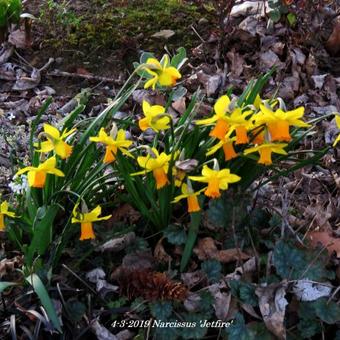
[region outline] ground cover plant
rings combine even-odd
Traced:
[[[339,338],[340,309],[338,303],[338,261],[339,243],[336,232],[330,231],[340,223],[336,211],[338,199],[337,147],[340,140],[340,114],[331,107],[326,107],[321,115],[310,115],[309,102],[297,100],[290,92],[297,69],[302,70],[298,52],[292,62],[293,76],[282,79],[282,60],[271,65],[267,60],[270,49],[260,56],[267,67],[241,79],[245,67],[237,61],[241,57],[233,47],[227,57],[232,71],[210,75],[208,65],[196,74],[190,75],[198,50],[187,56],[186,48],[169,49],[163,54],[141,51],[139,60],[131,65],[128,77],[109,93],[94,114],[89,111],[97,86],[84,89],[50,116],[57,100],[49,92],[35,106],[34,117],[30,120],[24,154],[20,153],[20,143],[7,132],[2,134],[2,148],[11,176],[0,196],[0,224],[2,243],[0,270],[1,316],[0,329],[4,337],[37,339],[46,337],[73,339],[83,338],[114,339],[194,339],[215,338],[274,339]],[[313,195],[313,191],[327,190],[327,205],[316,200],[301,217],[299,194]],[[220,37],[212,42],[218,45],[216,65],[220,65],[225,50],[233,41],[219,19]],[[325,182],[323,177],[317,177],[318,187],[309,171],[320,171],[323,176],[327,173],[334,180]],[[324,78],[313,75],[317,92]],[[220,6],[213,2],[204,7],[209,13]],[[197,79],[203,84],[190,91],[190,82]],[[82,71],[78,75],[93,80],[97,77]],[[230,2],[226,16],[231,16],[235,4]],[[334,124],[325,132],[320,130],[321,124]],[[276,19],[280,25],[287,25],[286,17]],[[52,2],[47,5],[52,10],[61,4]],[[320,135],[328,143],[316,143]],[[32,71],[41,74],[47,66]],[[276,87],[275,78],[281,80],[281,87]],[[309,182],[300,190],[304,177]],[[205,50],[205,60],[213,59]],[[102,76],[100,82],[112,81]]]

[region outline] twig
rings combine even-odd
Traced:
[[[105,77],[91,75],[83,74],[71,73],[63,71],[58,70],[54,70],[54,71],[47,73],[47,76],[54,77],[61,77],[78,78],[90,80],[93,80],[108,83],[114,83],[119,85],[123,82],[121,80]]]
[[[191,28],[201,41],[203,43],[205,43],[205,41],[197,31],[194,27],[193,25],[190,26]]]
[[[62,264],[62,268],[63,267],[68,271],[80,281],[96,296],[99,296],[97,292],[89,285],[78,275],[72,270],[67,266],[64,264]]]

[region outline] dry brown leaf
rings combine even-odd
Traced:
[[[186,108],[186,98],[184,97],[182,97],[172,103],[172,108],[178,112],[178,113],[183,114],[185,112]]]
[[[118,267],[112,272],[111,277],[114,280],[121,275],[121,273],[128,269],[131,270],[149,270],[154,268],[155,264],[155,260],[151,253],[150,253],[146,251],[140,251],[134,253],[128,254],[123,258],[122,265]]]
[[[120,206],[113,211],[112,216],[108,223],[112,224],[113,223],[121,222],[125,223],[134,224],[139,220],[141,216],[139,212],[130,205],[126,203]]]
[[[259,299],[259,307],[265,324],[268,330],[270,330],[278,339],[282,340],[286,339],[286,330],[284,324],[284,320],[286,307],[288,303],[285,297],[286,293],[287,283],[281,283],[279,284],[272,284],[265,287],[258,287],[255,292]]]
[[[205,237],[207,238],[200,239],[198,242],[197,246],[193,250],[200,260],[205,260],[209,259],[214,258],[218,255],[218,250],[215,244],[215,240],[210,237]]]
[[[231,295],[230,293],[226,293],[221,290],[226,290],[226,285],[224,281],[220,281],[220,282],[207,287],[209,291],[214,298],[215,302],[214,300],[213,306],[215,310],[215,314],[218,319],[225,321],[227,320],[228,313],[229,311],[229,307],[231,300]]]
[[[226,280],[240,280],[243,275],[250,274],[256,271],[257,267],[256,257],[252,257],[244,263],[243,264],[243,265],[236,268],[233,273],[227,274],[225,277]]]
[[[325,45],[326,48],[329,53],[334,56],[340,51],[340,20],[337,20],[335,23],[333,30]]]
[[[20,268],[22,266],[23,262],[23,257],[18,255],[13,258],[9,259],[6,258],[0,261],[0,279],[1,279],[12,272],[14,272],[16,268]]]
[[[237,261],[239,257],[243,260],[246,260],[250,258],[250,256],[243,252],[239,251],[235,248],[223,250],[218,250],[216,246],[215,242],[212,238],[208,237],[199,240],[198,245],[194,248],[194,252],[200,260],[215,259],[221,262],[226,263]]]
[[[91,322],[91,326],[90,324],[92,330],[95,334],[97,339],[100,340],[117,340],[117,337],[113,334],[106,328],[99,323],[98,320],[93,321],[95,322]]]
[[[235,248],[231,248],[233,249],[222,250],[218,252],[216,259],[220,261],[220,262],[227,263],[239,260],[239,259],[244,260],[246,260],[250,258],[251,257],[247,254],[243,252],[239,251]]]
[[[184,284],[190,288],[196,285],[200,282],[202,282],[205,278],[206,280],[206,275],[203,271],[199,270],[195,271],[181,274],[181,279],[184,283]]]
[[[154,258],[155,258],[157,262],[162,263],[169,264],[172,260],[171,256],[165,251],[163,244],[164,237],[162,237],[157,243],[157,244],[154,251]]]
[[[118,252],[124,249],[135,241],[136,237],[135,233],[133,232],[129,232],[121,237],[112,239],[106,242],[98,248],[99,251],[103,252],[105,251]]]
[[[243,72],[243,66],[245,63],[245,62],[242,56],[236,52],[235,51],[233,48],[232,50],[227,53],[227,57],[231,64],[230,69],[230,70],[232,74],[235,78],[239,77]]]
[[[330,255],[334,252],[337,254],[337,257],[340,257],[340,238],[336,238],[331,235],[326,231],[312,231],[307,234],[307,238],[310,240],[312,247],[316,247],[321,244],[322,246],[326,248]]]

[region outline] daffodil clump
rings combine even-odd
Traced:
[[[211,114],[204,117],[196,116],[202,95],[198,92],[193,94],[182,115],[175,117],[170,108],[172,101],[183,93],[181,67],[186,59],[184,50],[180,50],[172,59],[166,55],[159,61],[149,54],[141,57],[141,63],[136,65],[135,74],[141,76],[137,83],[124,87],[102,112],[89,123],[77,120],[77,116],[84,110],[84,99],[76,98],[80,105],[56,126],[43,124],[41,133],[34,133],[30,145],[32,157],[28,163],[17,170],[16,176],[27,174],[28,187],[24,191],[20,204],[13,204],[17,209],[10,210],[8,201],[2,201],[0,208],[0,230],[7,230],[10,236],[26,253],[27,263],[33,267],[34,257],[44,255],[54,245],[52,262],[56,263],[70,239],[92,240],[101,235],[96,226],[111,217],[110,213],[102,215],[102,209],[109,212],[120,201],[128,202],[141,212],[149,228],[161,230],[167,227],[177,215],[188,217],[198,226],[200,211],[206,209],[210,200],[216,200],[234,188],[246,188],[270,167],[276,174],[280,172],[297,140],[314,127],[304,121],[304,107],[288,110],[280,98],[265,100],[260,98],[259,93],[270,73],[250,84],[240,97],[224,94],[214,102]],[[164,106],[155,103],[146,95],[133,113],[123,120],[114,119],[115,114],[139,86],[169,94]],[[340,128],[340,116],[336,115],[336,122]],[[27,239],[31,241],[31,245],[26,245]],[[337,136],[334,146],[340,141]],[[38,127],[38,121],[31,126]]]

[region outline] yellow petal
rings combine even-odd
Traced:
[[[58,129],[49,124],[46,124],[46,122],[43,126],[44,132],[55,139],[59,139],[60,137],[60,133]]]
[[[49,140],[47,141],[41,142],[40,145],[40,149],[35,150],[38,152],[40,152],[47,153],[53,150],[54,148],[54,147],[53,143]],[[35,143],[34,147],[39,147],[39,143]]]
[[[0,213],[5,213],[9,210],[8,209],[9,206],[7,201],[5,201],[1,203],[0,209]]]
[[[152,78],[145,83],[144,88],[145,89],[149,89],[147,88],[152,87],[153,90],[155,90],[156,85],[158,81],[158,77],[157,75],[153,78]]]
[[[216,113],[219,117],[225,116],[226,112],[228,112],[230,101],[229,97],[226,95],[222,96],[215,102],[214,109]]]
[[[151,66],[157,69],[162,69],[162,67],[160,63],[157,59],[153,58],[148,58],[146,62],[147,66]]]
[[[72,146],[68,145],[67,143],[63,141],[59,141],[55,146],[55,153],[63,159],[69,158],[72,153]]]
[[[340,115],[336,115],[335,118],[336,124],[339,130],[340,128]]]

